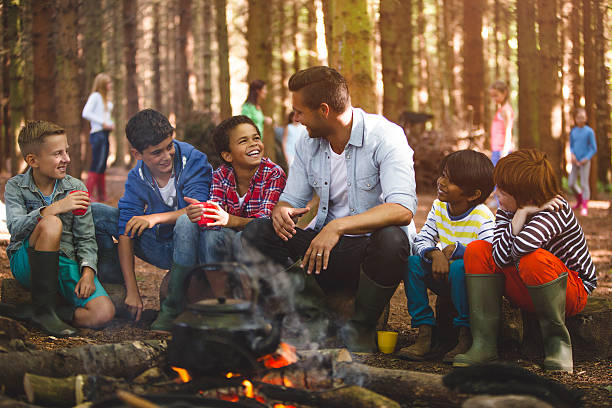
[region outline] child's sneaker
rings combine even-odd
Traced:
[[[588,201],[583,201],[582,203],[582,207],[580,213],[583,216],[587,216],[588,214]]]

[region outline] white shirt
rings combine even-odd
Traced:
[[[169,179],[169,180],[165,187],[158,187],[163,200],[168,206],[175,208],[177,205],[177,201],[176,197],[177,197],[176,189],[174,181],[174,176]]]
[[[108,101],[105,110],[103,98],[101,94],[97,92],[93,92],[89,97],[82,111],[82,117],[87,120],[90,121],[91,129],[90,133],[94,133],[103,130],[103,124],[112,125],[113,121],[111,117],[113,106],[112,102]]]

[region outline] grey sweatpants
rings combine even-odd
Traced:
[[[569,177],[568,184],[572,191],[579,194],[582,193],[583,200],[589,200],[590,196],[589,179],[590,170],[591,164],[590,160],[581,166],[573,165]],[[580,180],[580,187],[578,187],[577,183],[578,175]]]

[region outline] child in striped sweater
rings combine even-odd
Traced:
[[[437,180],[438,199],[434,201],[425,224],[416,237],[414,243],[415,255],[410,257],[404,279],[405,289],[413,327],[418,327],[418,336],[414,345],[399,350],[398,356],[412,360],[424,360],[432,354],[436,340],[434,330],[436,323],[433,311],[429,305],[427,289],[431,289],[439,296],[450,297],[458,313],[452,324],[459,329],[458,344],[444,356],[444,361],[451,363],[455,355],[468,351],[471,341],[467,294],[465,286],[463,256],[466,246],[476,239],[492,242],[494,227],[494,216],[484,203],[493,190],[493,164],[486,155],[472,150],[462,150],[450,154],[444,158],[440,166],[440,175]]]
[[[565,317],[575,315],[584,308],[589,294],[595,289],[597,282],[595,271],[583,232],[566,200],[559,195],[561,190],[552,167],[543,153],[533,149],[525,149],[512,153],[499,161],[494,171],[494,179],[497,186],[496,194],[499,202],[493,243],[477,241],[469,245],[465,252],[466,282],[469,298],[471,327],[474,338],[473,345],[467,353],[457,355],[454,360],[454,366],[464,366],[491,361],[497,359],[497,337],[500,319],[501,294],[505,295],[510,301],[522,309],[536,314],[540,324],[544,346],[544,366],[545,370],[573,372],[573,366],[570,336],[565,324]]]

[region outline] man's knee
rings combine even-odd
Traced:
[[[247,243],[253,245],[257,246],[257,242],[260,240],[265,239],[275,233],[271,219],[263,218],[257,218],[247,224],[244,229],[242,233],[242,241]]]
[[[383,254],[388,254],[388,256],[395,256],[399,255],[407,259],[410,253],[410,242],[404,231],[399,226],[388,226],[375,231],[372,235],[372,241],[371,245]]]

